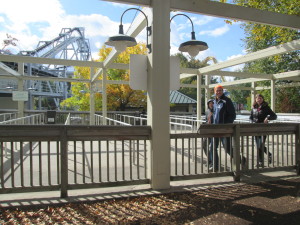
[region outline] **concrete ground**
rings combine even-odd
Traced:
[[[60,192],[58,191],[24,193],[0,194],[0,207],[5,208],[15,207],[47,205],[53,205],[76,202],[90,202],[94,201],[114,199],[131,197],[140,196],[153,195],[176,192],[182,192],[202,190],[214,187],[224,187],[238,185],[242,185],[247,183],[270,182],[278,180],[283,180],[299,178],[296,174],[296,170],[283,170],[281,171],[243,174],[240,182],[234,182],[231,176],[201,179],[182,181],[172,181],[170,189],[162,190],[155,190],[151,189],[150,185],[142,185],[102,188],[88,189],[68,190],[68,198],[60,198]],[[300,193],[300,187],[295,187],[299,189],[297,193]]]

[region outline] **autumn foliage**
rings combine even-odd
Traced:
[[[140,90],[132,90],[128,84],[106,84],[107,104],[107,110],[117,110],[123,111],[129,107],[137,107],[146,108],[146,95],[144,91]],[[60,105],[68,109],[83,111],[89,111],[90,107],[90,100],[91,88],[90,83],[86,82],[73,82],[71,89],[72,97],[65,100]],[[133,47],[128,48],[117,57],[114,61],[114,63],[118,63],[129,64],[131,54],[147,54],[146,44],[140,43]],[[107,80],[116,80],[129,81],[130,75],[129,70],[113,69],[107,69]],[[95,95],[95,107],[96,111],[102,111],[102,93],[97,91],[101,90],[100,86],[103,84],[101,82],[97,82],[97,84],[93,87]],[[76,67],[75,74],[75,78],[86,79],[90,79],[91,74],[94,75],[96,71],[92,71],[92,74],[89,67]],[[104,61],[110,53],[112,49],[104,46],[99,50],[99,61]],[[100,75],[98,80],[102,80],[104,75]]]

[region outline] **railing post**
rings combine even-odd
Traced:
[[[296,144],[295,149],[296,147],[295,151],[296,167],[297,176],[298,175],[300,175],[300,123],[298,126],[298,129],[296,129],[296,135],[295,139],[296,138],[295,142]]]
[[[66,126],[64,126],[61,131],[61,198],[65,198],[68,197],[67,189],[68,183],[68,157],[67,150],[68,152],[67,143],[67,133]]]
[[[240,181],[240,145],[240,126],[241,125],[237,124],[234,126],[233,139],[233,156],[232,161],[233,159],[232,166],[233,164],[234,181]]]

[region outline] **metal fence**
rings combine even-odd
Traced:
[[[0,116],[0,122],[2,122],[13,119],[16,119],[18,115],[18,113],[1,113]]]
[[[44,115],[43,113],[41,114],[36,114],[23,117],[15,118],[14,119],[10,118],[7,120],[0,122],[0,125],[8,124],[23,125],[33,125],[44,124]]]

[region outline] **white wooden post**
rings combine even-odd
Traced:
[[[252,109],[252,105],[255,100],[256,90],[256,83],[255,82],[251,82],[251,89],[252,87],[251,92],[251,101],[250,106]]]
[[[201,89],[202,81],[201,83],[202,77],[203,76],[197,75],[197,120],[201,120],[202,114],[202,96]],[[198,121],[197,127],[199,127],[199,123]]]
[[[91,81],[90,90],[90,121],[89,119],[90,123],[89,124],[91,125],[95,125],[95,97],[94,82]],[[92,75],[93,75],[95,71],[93,67],[91,67],[90,70],[90,75],[92,81]]]
[[[154,189],[166,189],[170,188],[170,143],[169,122],[170,108],[169,101],[170,79],[170,0],[152,0],[153,13],[152,34],[151,38],[152,40],[152,52],[149,56],[148,73],[148,94],[147,98],[148,102],[147,108],[148,114],[148,125],[152,127],[151,144],[151,187]]]
[[[106,86],[107,80],[106,82],[107,76],[107,74],[106,69],[103,69],[103,73],[102,86],[102,117],[103,115],[102,121],[103,119],[102,123],[103,125],[107,125],[107,99]]]
[[[276,98],[275,85],[275,80],[271,80],[271,108],[275,113],[275,102]]]
[[[24,63],[19,62],[18,65],[18,71],[21,76],[19,77],[18,78],[18,91],[23,91],[24,87],[23,89],[23,81],[22,77],[24,74]],[[18,116],[20,117],[24,117],[24,101],[18,101]]]

